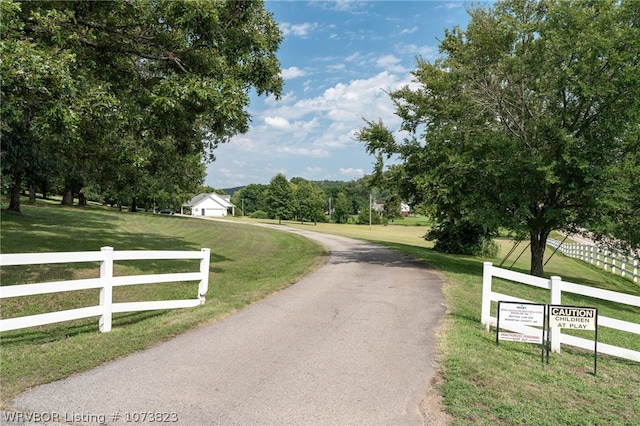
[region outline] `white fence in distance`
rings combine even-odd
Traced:
[[[43,253],[0,254],[0,267],[23,265],[88,262],[100,262],[100,277],[96,278],[42,283],[0,286],[0,299],[68,291],[100,288],[99,305],[35,315],[18,317],[0,320],[0,332],[85,318],[99,316],[99,329],[103,332],[112,331],[112,313],[183,308],[193,307],[204,303],[208,285],[210,257],[210,249],[202,248],[199,252],[193,251],[116,251],[111,247],[102,247],[100,251]],[[113,303],[113,287],[130,285],[175,282],[198,281],[197,299]],[[170,259],[200,259],[199,272],[125,276],[113,276],[113,261],[136,260],[168,260]]]
[[[492,277],[500,278],[514,282],[550,290],[550,296],[548,304],[562,305],[562,293],[572,293],[640,308],[640,297],[628,294],[599,289],[563,281],[560,277],[554,276],[548,279],[533,276],[496,267],[490,262],[484,262],[481,319],[482,324],[489,328],[497,325],[497,318],[491,316],[491,302],[503,301],[529,303],[537,303],[528,300],[492,291]],[[550,331],[551,351],[560,352],[561,344],[565,344],[593,351],[595,341],[561,333],[561,328],[552,328]],[[598,315],[598,325],[640,335],[640,324]],[[640,362],[640,352],[629,349],[598,342],[598,352]],[[524,334],[539,333],[539,329],[517,324],[505,326],[501,324],[501,328]]]
[[[638,266],[639,262],[638,258],[626,255],[622,252],[595,245],[576,243],[564,243],[552,238],[547,238],[547,244],[568,257],[576,258],[603,268],[615,274],[618,273],[623,277],[627,276],[635,282],[638,282]]]

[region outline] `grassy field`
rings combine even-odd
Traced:
[[[118,249],[156,249],[197,250],[201,247],[212,248],[210,288],[206,305],[194,309],[119,315],[111,333],[97,333],[97,319],[2,334],[2,395],[3,401],[31,386],[60,378],[148,346],[203,323],[212,321],[293,282],[298,277],[317,266],[323,251],[313,244],[292,235],[247,225],[239,222],[257,222],[244,218],[233,219],[239,223],[223,223],[167,216],[111,212],[101,209],[72,209],[26,206],[23,217],[2,215],[2,252],[95,250],[108,244]],[[500,240],[501,254],[495,259],[443,255],[432,250],[431,245],[422,238],[428,229],[424,220],[413,218],[386,226],[314,224],[285,224],[311,230],[373,241],[410,254],[429,263],[442,273],[448,310],[438,333],[441,383],[440,390],[455,425],[525,424],[536,425],[640,425],[640,364],[612,357],[598,356],[598,375],[593,375],[593,353],[564,346],[561,354],[552,354],[549,366],[541,363],[539,346],[505,342],[496,347],[494,333],[485,332],[480,323],[480,305],[482,262],[488,260],[498,264],[511,247],[512,241]],[[564,280],[639,295],[640,286],[581,262],[555,255],[545,268],[546,275],[560,275]],[[595,301],[576,299],[575,304],[597,305],[604,315],[639,322],[640,310],[613,306]],[[601,328],[601,340],[640,351],[639,336]],[[42,269],[22,276],[17,271],[12,278],[37,280],[44,276],[82,277],[91,267],[68,270]],[[496,286],[535,300],[545,301],[544,294],[497,281]],[[529,272],[527,252],[513,266],[514,271]],[[10,272],[2,268],[2,284],[9,284]],[[3,302],[3,316],[11,309],[17,311],[25,306],[12,308]],[[150,265],[131,265],[132,272]],[[510,267],[515,255],[505,262],[505,267]]]

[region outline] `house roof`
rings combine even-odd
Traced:
[[[235,207],[235,205],[230,202],[230,195],[221,195],[214,193],[203,193],[194,197],[182,206],[184,207],[193,207],[197,205],[210,198],[219,204],[223,207]]]

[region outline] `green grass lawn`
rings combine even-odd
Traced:
[[[206,305],[191,309],[117,315],[112,333],[98,333],[96,319],[2,333],[1,381],[3,401],[32,386],[61,378],[154,344],[198,325],[210,322],[288,285],[318,265],[324,252],[317,245],[297,236],[248,225],[242,222],[265,222],[240,218],[233,219],[236,223],[225,223],[159,215],[123,213],[97,208],[87,209],[25,206],[23,218],[2,213],[2,253],[16,252],[97,250],[106,244],[121,249],[145,249],[198,250],[202,247],[212,248],[210,284]],[[511,241],[499,240],[501,251],[496,259],[445,255],[432,250],[432,245],[422,238],[427,231],[427,221],[413,218],[386,226],[285,223],[290,226],[377,242],[424,260],[442,273],[448,310],[438,331],[440,390],[455,425],[527,424],[534,425],[640,425],[640,364],[601,354],[598,359],[598,374],[593,376],[593,353],[564,346],[561,354],[552,354],[549,366],[541,363],[539,345],[504,342],[496,346],[494,333],[486,332],[480,323],[482,262],[488,260],[499,264],[512,245]],[[558,275],[567,281],[638,295],[640,286],[631,281],[561,255],[555,255],[545,268],[546,275]],[[79,278],[95,271],[93,264],[76,268],[56,269],[51,267],[28,272],[2,271],[2,285],[45,277]],[[640,351],[640,337],[602,328],[602,340]],[[640,321],[640,310],[629,307],[623,309],[604,303],[598,306],[605,315],[636,322]],[[495,286],[533,299],[545,297],[542,293],[497,280]],[[143,262],[135,265],[117,265],[119,273],[133,273],[153,267],[180,268],[179,264],[151,265]],[[528,251],[513,264],[514,271],[529,272]],[[28,304],[11,307],[3,300],[3,316],[12,309],[17,312]],[[188,285],[182,290],[193,298],[193,288]],[[575,299],[576,303],[596,304],[600,302]],[[503,266],[509,267],[517,255],[513,255]],[[89,294],[82,296],[94,301],[96,296]],[[585,332],[584,337],[591,338],[593,332]],[[124,299],[135,295],[121,294]]]

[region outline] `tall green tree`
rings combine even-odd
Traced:
[[[280,95],[283,83],[276,55],[282,36],[271,14],[265,10],[263,1],[135,1],[116,0],[105,2],[76,2],[54,1],[28,2],[2,1],[2,104],[3,172],[21,178],[32,162],[29,157],[56,156],[64,166],[65,182],[72,193],[92,179],[103,185],[114,172],[122,179],[124,188],[134,186],[140,178],[150,176],[159,166],[153,151],[156,140],[171,140],[175,147],[172,152],[175,164],[196,155],[213,161],[213,149],[234,135],[248,130],[250,93]],[[112,152],[117,152],[117,164],[103,176],[93,172]],[[108,123],[110,132],[95,131]],[[19,204],[12,204],[12,209],[19,210]]]
[[[9,176],[11,181],[9,210],[20,213],[20,194],[24,177],[36,177],[35,168],[44,164],[47,158],[53,158],[51,145],[64,145],[72,134],[78,121],[71,108],[69,100],[74,98],[77,92],[73,74],[75,56],[60,45],[59,34],[51,34],[51,42],[45,45],[37,42],[34,37],[26,34],[26,23],[20,19],[20,5],[10,2],[0,2],[0,50],[3,56],[0,62],[1,88],[0,110],[1,114],[0,129],[2,141],[2,163],[3,175]],[[45,28],[55,28],[69,16],[62,12],[52,12],[38,16],[38,25],[30,29],[31,33],[43,32]]]
[[[267,211],[266,200],[266,192],[268,188],[268,185],[256,184],[250,184],[234,193],[231,198],[232,203],[240,208],[240,211],[245,215],[249,215],[259,210]]]
[[[393,194],[388,196],[384,203],[384,214],[383,218],[385,221],[389,221],[393,222],[396,218],[397,219],[403,218],[401,207],[402,200],[397,194]]]
[[[637,2],[628,0],[576,1],[506,0],[487,8],[477,7],[470,10],[470,20],[466,29],[447,30],[440,44],[441,57],[432,64],[420,59],[414,74],[416,85],[390,93],[409,138],[397,142],[382,122],[368,121],[358,136],[370,153],[401,156],[401,164],[391,167],[387,176],[398,185],[401,194],[417,202],[428,201],[433,207],[433,214],[442,221],[457,217],[493,230],[500,226],[529,233],[531,245],[531,274],[541,276],[547,236],[555,228],[573,232],[583,226],[603,226],[602,232],[610,232],[615,220],[631,220],[621,212],[631,212],[629,199],[617,196],[623,167],[631,167],[628,158],[640,118],[640,9]],[[605,223],[604,211],[614,220]]]
[[[326,198],[326,194],[320,189],[316,183],[300,179],[295,185],[295,194],[297,213],[298,218],[303,224],[305,219],[312,221],[316,223],[324,217],[324,209]]]
[[[271,179],[267,192],[266,201],[269,215],[274,218],[278,218],[278,223],[281,224],[282,219],[288,219],[292,217],[294,213],[293,209],[294,203],[294,193],[291,184],[281,172]]]
[[[335,223],[348,223],[350,216],[352,212],[352,208],[351,204],[349,200],[344,192],[339,192],[336,197],[333,203],[332,208],[332,218]]]

